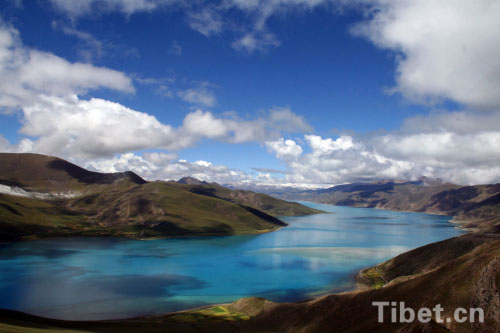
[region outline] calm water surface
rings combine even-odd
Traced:
[[[249,236],[207,237],[143,241],[117,239],[79,238],[31,241],[0,246],[0,308],[14,309],[49,317],[68,319],[108,319],[167,312],[212,303],[229,302],[245,296],[260,296],[277,301],[300,300],[331,291],[337,291],[354,287],[353,276],[359,269],[378,263],[415,247],[461,234],[449,221],[449,217],[414,213],[401,213],[371,209],[342,207],[305,203],[309,206],[336,213],[282,218],[291,225],[271,233]]]

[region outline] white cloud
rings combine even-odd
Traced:
[[[239,39],[232,43],[233,48],[239,51],[244,51],[248,53],[252,53],[256,51],[264,51],[271,47],[277,47],[281,44],[273,34],[268,32],[262,33],[257,33],[249,32]]]
[[[255,142],[262,142],[271,141],[279,138],[282,133],[296,133],[311,132],[312,128],[307,124],[303,118],[295,114],[288,108],[280,108],[276,107],[271,109],[260,117],[255,119],[242,119],[237,117],[227,118],[217,118],[212,113],[199,110],[192,112],[185,117],[181,130],[184,137],[204,137],[212,139],[217,139],[232,143]]]
[[[144,178],[150,180],[154,180],[158,179],[167,180],[163,174],[162,176],[162,169],[167,165],[177,159],[176,154],[156,153],[145,153],[141,156],[133,153],[127,153],[115,156],[111,158],[104,158],[88,161],[82,161],[86,168],[102,172],[115,172],[132,171]]]
[[[168,5],[177,3],[179,1],[173,0],[74,0],[70,1],[66,0],[50,0],[55,9],[62,11],[72,17],[77,17],[97,12],[107,12],[118,11],[124,13],[122,14],[130,15],[137,12],[151,11],[163,5]]]
[[[171,87],[174,83],[176,81],[175,77],[143,77],[139,75],[135,74],[134,79],[137,83],[154,87],[154,93],[160,96],[170,98],[174,98],[175,92]]]
[[[305,121],[303,117],[296,114],[288,107],[275,107],[270,109],[265,121],[270,128],[276,129],[280,131],[291,133],[310,133],[314,131],[312,127]]]
[[[216,105],[217,101],[216,95],[215,95],[214,91],[210,88],[208,83],[202,83],[197,87],[178,91],[178,96],[183,100],[189,103],[201,106],[212,107]]]
[[[168,149],[179,149],[191,143],[175,136],[175,130],[171,126],[162,124],[153,116],[127,108],[117,103],[95,98],[85,101],[74,96],[70,98],[45,97],[37,104],[23,109],[24,114],[23,125],[19,133],[38,138],[33,143],[32,151],[54,154],[62,156],[83,157],[103,156],[151,147],[156,147]]]
[[[65,12],[69,15],[74,16],[78,16],[82,15],[87,14],[91,11],[92,5],[96,0],[82,0],[76,1],[54,0],[50,0],[54,7],[59,10]]]
[[[190,28],[208,37],[221,33],[224,29],[243,34],[232,43],[233,48],[239,51],[250,53],[257,51],[264,51],[271,47],[276,47],[280,45],[278,38],[266,28],[267,22],[270,17],[279,13],[294,11],[301,13],[326,3],[335,2],[334,0],[252,0],[248,1],[234,0],[223,0],[215,2],[203,1],[151,0],[83,0],[74,1],[60,0],[50,0],[54,8],[66,14],[73,19],[86,15],[95,15],[112,12],[119,12],[128,16],[138,12],[149,12],[161,8],[171,7],[181,9],[186,16],[186,21]],[[237,21],[232,18],[233,11],[239,11],[243,16],[242,20]]]
[[[436,177],[460,184],[500,183],[500,129],[497,125],[500,117],[499,113],[452,112],[434,114],[426,117],[421,116],[408,119],[400,130],[382,134],[375,134],[364,137],[358,137],[343,135],[337,138],[326,138],[315,135],[305,135],[304,140],[310,151],[304,154],[303,148],[294,141],[281,139],[267,144],[269,150],[286,163],[291,173],[284,178],[286,182],[321,184],[333,184],[381,179],[416,179],[422,176]]]
[[[23,115],[21,133],[34,139],[25,139],[19,144],[9,149],[25,152],[35,152],[79,159],[111,156],[115,154],[153,148],[173,151],[190,147],[205,138],[219,140],[232,143],[252,142],[262,142],[277,137],[283,132],[291,132],[302,127],[292,124],[286,128],[281,124],[274,124],[270,119],[274,113],[270,111],[266,117],[253,120],[245,120],[230,118],[218,118],[211,113],[197,110],[187,114],[181,126],[176,128],[160,122],[154,116],[128,108],[120,104],[97,98],[83,100],[74,95],[65,97],[45,96],[39,98],[37,103],[23,108]],[[298,117],[291,112],[291,118]],[[7,144],[1,141],[2,147]]]
[[[52,21],[52,27],[53,29],[62,31],[64,34],[78,38],[81,42],[81,44],[78,48],[78,53],[81,59],[87,63],[91,63],[95,59],[99,59],[103,56],[105,51],[105,47],[104,43],[100,41],[87,32],[78,30],[73,27],[67,26],[60,23],[56,21]]]
[[[199,128],[198,131],[204,132],[207,137],[215,138],[218,137],[230,143],[239,143],[252,141],[255,142],[263,142],[279,139],[281,133],[295,133],[312,132],[312,128],[307,124],[303,118],[295,114],[288,108],[282,108],[276,107],[271,109],[260,117],[255,119],[241,119],[237,117],[214,119],[213,116],[207,116],[207,113],[199,112],[192,113],[191,116],[198,121],[200,126],[190,126],[187,128],[197,128],[203,126],[207,127],[204,129]],[[189,122],[193,122],[192,118]]]
[[[130,170],[149,180],[177,180],[183,177],[190,176],[201,180],[223,184],[232,184],[252,181],[252,177],[244,172],[239,170],[234,170],[222,165],[215,165],[208,161],[200,160],[193,162],[189,162],[185,160],[177,160],[175,155],[159,153],[145,153],[141,156],[133,153],[127,153],[108,159],[102,159],[90,162],[85,166],[91,169],[103,172],[114,172]]]
[[[444,1],[425,0],[417,1],[406,0],[400,1],[379,0],[375,1],[364,1],[370,8],[369,18],[352,29],[357,34],[365,36],[378,46],[392,50],[398,53],[396,85],[395,89],[408,98],[420,102],[434,102],[449,99],[476,108],[500,108],[500,102],[500,34],[500,2],[487,0],[470,1],[466,0]]]
[[[309,132],[313,132],[313,128],[305,121],[303,117],[298,115],[291,111],[290,107],[275,107],[269,110],[269,114],[266,120],[272,127],[281,130],[289,132],[302,132],[300,133]]]
[[[22,45],[17,31],[10,27],[0,25],[0,108],[11,110],[31,105],[37,101],[40,95],[65,96],[69,94],[84,93],[91,89],[106,88],[127,92],[134,92],[132,81],[128,76],[118,71],[106,68],[93,66],[89,64],[77,63],[71,63],[53,54],[27,48]]]
[[[234,49],[248,53],[253,53],[257,51],[265,51],[272,47],[277,47],[281,44],[278,38],[272,32],[268,31],[267,24],[268,19],[275,15],[295,11],[300,13],[311,10],[320,5],[326,4],[332,1],[327,0],[276,0],[272,1],[258,0],[245,1],[243,0],[231,0],[225,2],[225,9],[238,9],[247,16],[251,18],[249,25],[245,30],[247,30],[242,36],[231,44]]]
[[[306,135],[305,139],[311,147],[315,153],[321,155],[330,153],[336,151],[343,151],[351,149],[355,147],[352,137],[348,136],[342,136],[335,140],[330,139],[332,138],[323,139],[319,136],[313,135]]]
[[[228,128],[224,120],[215,118],[212,113],[208,112],[204,112],[200,110],[196,110],[196,111],[189,114],[184,118],[183,125],[183,129],[189,133],[197,135],[204,136],[208,138],[216,138],[224,136],[228,133]]]
[[[405,120],[402,127],[402,131],[406,133],[423,133],[444,132],[448,131],[459,134],[465,134],[478,133],[499,131],[500,116],[500,112],[478,112],[464,111],[458,112],[436,111],[427,116],[414,116]]]
[[[405,163],[399,164],[372,151],[368,150],[366,146],[361,142],[355,142],[354,138],[349,136],[341,136],[335,140],[328,138],[324,138],[314,135],[306,135],[305,140],[312,151],[308,153],[294,156],[292,160],[284,156],[281,157],[288,165],[293,174],[285,177],[286,182],[329,184],[334,184],[384,178],[396,178],[404,176],[407,177],[408,167]]]
[[[285,140],[281,137],[279,140],[266,142],[266,145],[270,151],[275,153],[277,158],[283,159],[296,158],[302,154],[303,150],[301,146],[297,145],[295,141],[291,140]]]
[[[213,8],[208,6],[204,7],[200,10],[188,12],[187,17],[187,21],[189,25],[192,29],[197,31],[207,37],[221,32],[223,27],[223,23],[221,15]]]

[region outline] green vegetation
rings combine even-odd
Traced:
[[[173,314],[170,318],[175,321],[186,322],[201,322],[209,320],[240,321],[238,320],[248,320],[251,318],[248,316],[238,312],[233,312],[229,310],[226,306],[219,305],[205,308],[198,310],[187,311],[176,314]]]
[[[370,283],[371,288],[376,289],[382,288],[385,284],[386,282],[383,277],[383,275],[382,275],[377,267],[373,267],[362,271],[363,277],[367,279],[371,282]]]

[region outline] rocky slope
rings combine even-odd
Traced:
[[[106,174],[89,171],[58,158],[34,154],[5,154],[0,154],[0,241],[9,241],[23,238],[65,236],[121,236],[135,238],[204,235],[224,235],[266,232],[287,225],[274,216],[317,213],[318,211],[293,203],[258,194],[247,194],[257,199],[250,200],[214,184],[202,184],[192,185],[167,182],[148,182],[132,172]]]

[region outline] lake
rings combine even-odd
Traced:
[[[361,269],[381,262],[415,247],[456,236],[463,233],[448,222],[449,217],[416,213],[408,213],[304,203],[309,206],[334,213],[282,218],[289,226],[274,232],[258,235],[172,239],[141,241],[111,238],[75,238],[28,241],[0,245],[0,308],[12,309],[53,318],[85,320],[119,318],[169,312],[212,303],[230,302],[244,296],[259,296],[278,301],[292,301],[305,299],[330,292],[346,290],[354,287],[353,276]]]

